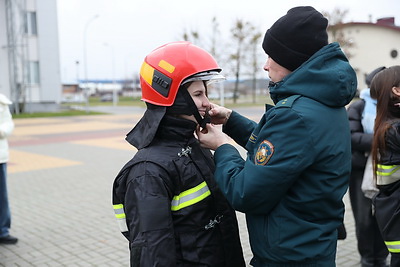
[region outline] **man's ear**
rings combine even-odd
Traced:
[[[392,87],[392,91],[396,96],[400,97],[400,87],[394,87],[396,86]]]

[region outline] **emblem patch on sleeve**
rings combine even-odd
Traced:
[[[257,151],[255,155],[255,164],[258,165],[266,165],[272,156],[274,152],[274,146],[269,141],[265,140],[264,140],[259,146]]]

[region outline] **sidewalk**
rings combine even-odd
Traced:
[[[111,204],[111,189],[114,178],[124,163],[130,159],[136,150],[124,140],[126,134],[140,118],[144,110],[135,109],[135,113],[107,115],[55,118],[15,119],[16,128],[10,139],[10,147],[11,159],[8,165],[8,186],[12,217],[11,234],[19,238],[17,245],[0,245],[0,266],[105,266],[129,266],[128,243],[118,230]],[[345,195],[346,209],[345,222],[348,234],[347,240],[338,241],[337,265],[342,267],[359,266],[359,258],[355,243],[354,224],[348,199]],[[238,213],[246,262],[250,262],[251,254],[243,214]],[[260,117],[261,112],[247,115],[256,120]]]

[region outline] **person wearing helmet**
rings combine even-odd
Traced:
[[[116,217],[122,233],[129,241],[131,266],[245,266],[235,211],[231,207],[214,181],[213,174],[215,168],[210,150],[201,147],[194,134],[198,127],[204,128],[208,121],[206,114],[210,105],[207,95],[207,87],[211,82],[221,80],[221,70],[213,57],[206,51],[188,42],[172,42],[153,50],[145,59],[140,70],[140,80],[142,91],[142,100],[146,102],[147,108],[143,116],[133,129],[126,135],[126,140],[139,150],[123,167],[114,180],[112,201]]]

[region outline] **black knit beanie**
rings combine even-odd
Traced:
[[[292,71],[296,69],[303,63],[324,46],[328,44],[328,37],[326,29],[327,28],[328,20],[319,12],[310,6],[299,6],[291,9],[282,17],[275,22],[270,29],[266,32],[262,46],[265,52],[276,62],[280,65]]]

